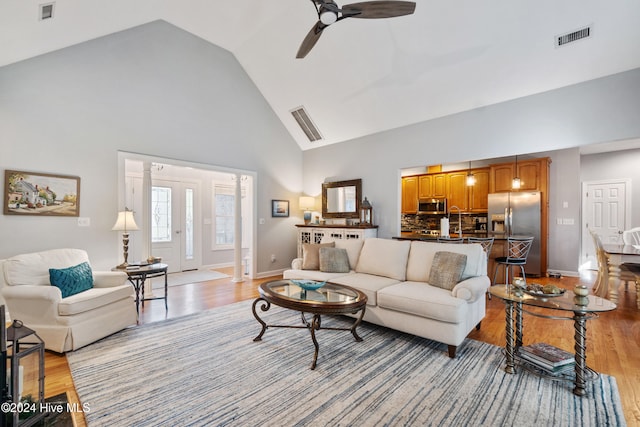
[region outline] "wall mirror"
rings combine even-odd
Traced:
[[[361,179],[333,182],[327,182],[322,184],[322,214],[323,218],[359,218],[361,194]]]

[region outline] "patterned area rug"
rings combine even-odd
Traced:
[[[505,374],[501,348],[469,339],[459,349],[456,359],[448,358],[445,345],[366,323],[357,329],[363,342],[356,342],[348,331],[318,330],[320,349],[316,371],[309,370],[313,354],[313,346],[307,329],[269,328],[260,342],[252,342],[261,329],[251,312],[251,300],[184,317],[133,327],[67,355],[76,387],[82,402],[90,404],[91,411],[85,414],[89,426],[135,425],[140,426],[228,425],[233,426],[377,426],[416,425],[452,426],[625,426],[625,422],[615,378],[604,375],[588,385],[588,397],[575,397],[570,383],[551,380],[520,370],[514,375]],[[263,316],[270,324],[300,324],[299,314],[273,306]],[[323,327],[348,325],[353,319],[340,317],[325,317]]]

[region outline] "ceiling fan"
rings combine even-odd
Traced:
[[[386,1],[372,1],[362,2],[345,5],[340,9],[333,0],[311,0],[318,13],[319,20],[312,28],[303,41],[297,53],[296,58],[303,58],[307,55],[317,42],[321,35],[323,30],[332,24],[346,18],[374,19],[387,18],[414,14],[416,2],[390,0]]]

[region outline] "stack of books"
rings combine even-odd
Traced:
[[[526,361],[551,373],[561,373],[573,369],[575,363],[575,359],[573,354],[546,343],[537,343],[521,347],[519,353],[520,357]]]

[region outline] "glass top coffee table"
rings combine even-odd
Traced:
[[[530,295],[510,285],[494,285],[489,288],[490,294],[503,300],[506,306],[506,361],[505,372],[510,373],[515,373],[515,358],[522,344],[522,312],[543,318],[574,321],[575,359],[575,365],[574,394],[581,396],[586,394],[586,382],[589,376],[598,376],[595,372],[589,369],[586,364],[586,321],[598,317],[597,313],[610,311],[616,309],[616,304],[595,295],[581,296],[576,296],[573,291],[567,290],[561,296]],[[523,309],[523,306],[536,307],[551,310],[548,315]],[[569,312],[573,315],[556,316],[554,312]]]
[[[357,335],[356,328],[361,322],[365,312],[367,299],[366,295],[359,290],[343,285],[328,283],[315,290],[306,290],[289,280],[280,280],[262,283],[259,287],[260,296],[254,302],[252,308],[253,314],[257,321],[262,325],[262,329],[253,341],[260,341],[266,330],[271,327],[296,328],[308,328],[315,348],[311,369],[315,369],[319,350],[319,345],[316,338],[316,331],[321,329],[334,330],[349,330],[358,342],[363,340]],[[285,308],[301,312],[302,325],[277,325],[267,324],[258,314],[256,308],[259,304],[262,312],[268,311],[272,304]],[[361,312],[350,328],[322,328],[321,323],[321,315],[330,314],[354,314]],[[305,312],[313,315],[310,323],[306,318]]]

